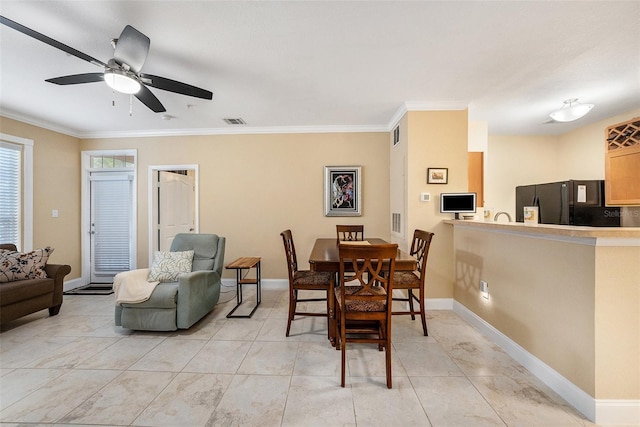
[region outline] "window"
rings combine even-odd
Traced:
[[[118,168],[122,168],[133,169],[135,160],[133,155],[91,155],[90,158],[90,167],[95,169]]]
[[[32,165],[33,161],[33,141],[8,135],[0,134],[0,243],[13,243],[22,251],[30,250],[32,245],[32,221],[33,215],[32,211],[33,189]]]

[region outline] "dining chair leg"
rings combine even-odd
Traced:
[[[331,341],[332,337],[331,330],[331,313],[332,307],[330,295],[329,291],[327,291],[326,311],[327,315],[327,338]]]
[[[345,388],[345,381],[346,359],[346,330],[344,326],[341,326],[341,340],[340,338],[341,344],[341,387]]]
[[[428,336],[426,320],[425,303],[425,301],[421,293],[420,298],[421,296],[421,300],[419,301],[420,307],[420,314],[422,322],[424,336]]]
[[[412,290],[413,289],[408,289],[407,292],[408,299],[410,312],[411,312],[411,319],[415,321],[415,317],[414,312],[415,314],[414,307],[414,300],[413,302],[414,296]]]
[[[386,368],[386,372],[387,386],[390,390],[392,387],[391,356],[391,341],[387,336],[387,340],[385,348]]]
[[[339,319],[338,313],[334,313],[334,330],[335,346],[336,350],[341,350],[342,341],[341,326],[340,317]]]
[[[297,301],[297,294],[295,290],[291,290],[293,291],[290,291],[289,304],[289,312],[286,332],[286,336],[288,337],[290,333],[291,322],[292,322],[294,315],[296,307]]]

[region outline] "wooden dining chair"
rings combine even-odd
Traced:
[[[426,267],[430,245],[433,237],[434,233],[416,229],[413,237],[410,254],[417,259],[417,271],[396,271],[393,280],[395,290],[407,290],[406,297],[394,297],[393,300],[398,301],[408,302],[409,307],[409,311],[393,311],[393,315],[411,315],[412,320],[415,320],[415,315],[419,314],[421,318],[424,336],[428,336],[425,311],[425,289]],[[414,311],[414,300],[418,302],[419,306],[419,312]],[[415,290],[419,291],[419,297],[412,292]]]
[[[297,260],[296,252],[291,230],[284,230],[281,234],[283,240],[288,270],[289,282],[289,311],[286,332],[287,338],[290,333],[291,323],[296,315],[307,316],[322,316],[327,318],[327,325],[328,337],[331,336],[329,325],[329,314],[333,315],[333,309],[334,301],[333,292],[335,280],[335,274],[328,272],[318,272],[307,270],[299,270]],[[326,312],[307,312],[297,311],[297,303],[302,302],[313,302],[315,301],[326,301]],[[316,290],[325,291],[326,294],[324,298],[298,298],[299,291],[306,291],[308,290]]]
[[[337,237],[338,241],[364,241],[364,225],[336,225],[336,229]]]
[[[336,348],[341,350],[341,387],[345,386],[346,351],[347,343],[371,343],[378,344],[378,348],[385,351],[387,388],[392,388],[391,356],[391,329],[393,276],[398,248],[398,244],[360,245],[341,243],[339,247],[340,269],[340,286],[335,287],[336,327]]]

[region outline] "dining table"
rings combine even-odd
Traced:
[[[362,241],[339,242],[337,238],[317,238],[312,249],[309,259],[310,268],[312,271],[331,272],[335,274],[336,279],[340,270],[339,247],[339,243],[371,245],[380,244],[386,244],[391,243],[380,238],[367,238]],[[417,259],[408,253],[398,249],[395,265],[395,271],[413,271],[417,269]],[[328,324],[329,330],[329,338],[332,345],[335,345],[335,303],[333,294],[334,290],[330,289],[327,295],[329,302]],[[335,283],[339,285],[337,278]]]

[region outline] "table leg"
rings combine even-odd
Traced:
[[[334,280],[331,280],[329,290],[327,296],[329,309],[328,318],[329,338],[331,345],[335,347],[336,343],[336,329],[335,306],[335,291],[334,293],[335,285],[335,274],[334,276]]]
[[[227,314],[226,318],[251,318],[261,302],[261,271],[260,262],[258,262],[255,267],[256,269],[256,280],[247,282],[242,280],[242,274],[243,268],[236,269],[237,273],[237,303],[235,307]],[[242,290],[243,285],[257,285],[256,298],[256,304],[248,315],[234,315],[234,312],[239,308],[243,301]],[[253,267],[245,268],[250,271],[250,269]]]

